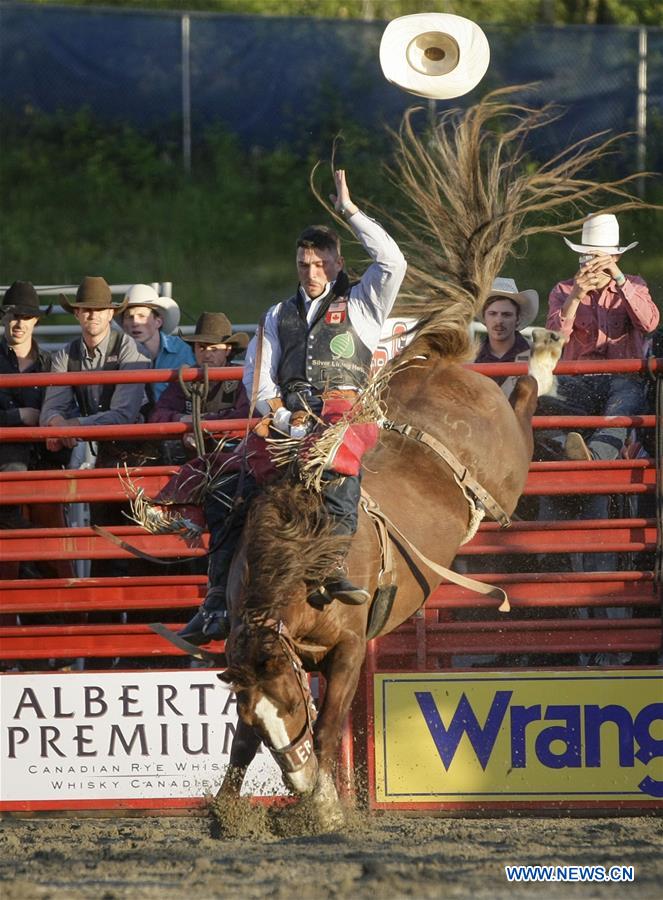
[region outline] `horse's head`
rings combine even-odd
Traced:
[[[278,763],[286,783],[297,793],[310,793],[317,782],[318,764],[314,751],[312,729],[316,714],[306,674],[283,622],[268,622],[261,623],[245,623],[235,629],[225,645],[229,667],[217,677],[234,687],[237,694],[238,713],[242,721],[257,732]]]

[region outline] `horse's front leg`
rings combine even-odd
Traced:
[[[346,640],[336,646],[326,659],[323,673],[326,679],[326,689],[323,703],[315,731],[315,743],[319,766],[319,774],[312,798],[323,826],[333,828],[341,826],[344,822],[344,816],[337,792],[335,774],[342,728],[354,697],[365,652],[365,639],[352,633]]]
[[[215,797],[215,802],[238,797],[248,768],[257,753],[261,740],[255,730],[238,718],[236,730],[232,741],[229,764],[222,783]]]

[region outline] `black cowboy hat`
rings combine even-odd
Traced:
[[[15,281],[7,290],[3,296],[2,305],[2,315],[9,313],[19,316],[30,317],[39,317],[44,314],[40,308],[40,303],[38,295],[32,283],[23,281]],[[50,306],[46,313],[50,312]]]
[[[111,289],[103,277],[86,276],[78,288],[75,300],[69,300],[64,294],[60,294],[60,300],[63,307],[68,311],[73,313],[77,309],[83,308],[94,309],[111,309],[117,312],[123,310],[127,304],[126,299],[119,303],[113,302]]]
[[[236,351],[246,350],[249,340],[249,334],[242,332],[232,334],[232,326],[230,321],[224,313],[208,312],[203,312],[197,320],[194,335],[181,336],[183,340],[190,343],[198,342],[212,344],[224,343],[229,345]]]

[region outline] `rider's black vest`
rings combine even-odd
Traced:
[[[277,375],[278,382],[283,392],[287,393],[290,384],[306,382],[318,391],[342,385],[355,385],[358,389],[365,385],[369,376],[372,352],[359,338],[348,317],[348,293],[350,285],[346,273],[340,273],[329,294],[321,304],[312,323],[307,324],[305,303],[301,291],[282,304],[278,317],[278,332],[281,354]]]

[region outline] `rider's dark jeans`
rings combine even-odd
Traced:
[[[336,473],[326,472],[322,479],[325,484],[322,492],[325,508],[334,521],[334,534],[351,536],[356,532],[358,524],[358,508],[361,490],[361,476],[349,476],[339,477]]]
[[[205,505],[205,513],[210,535],[210,554],[208,562],[208,587],[204,606],[207,610],[225,608],[225,594],[231,562],[239,542],[251,501],[258,489],[255,479],[246,473],[240,487],[240,474],[238,473],[223,483],[223,497],[209,496]],[[238,487],[241,492],[243,502],[232,506],[233,499],[237,500]]]

